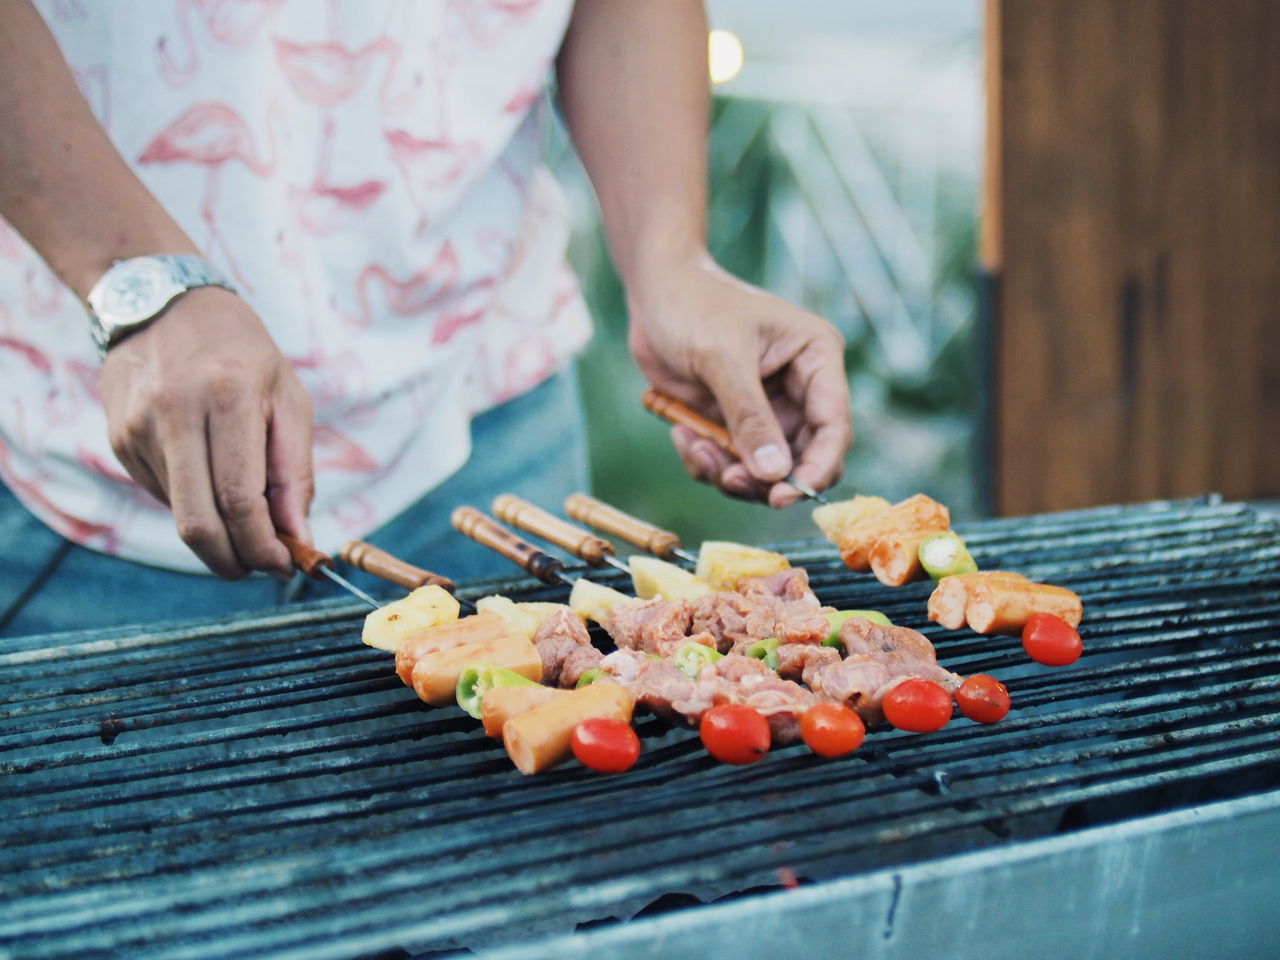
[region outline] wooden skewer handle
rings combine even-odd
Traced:
[[[484,546],[491,549],[515,563],[528,573],[545,583],[554,584],[564,582],[559,572],[564,569],[561,562],[520,538],[495,520],[472,507],[463,506],[455,509],[450,518],[455,529]]]
[[[654,388],[647,388],[642,396],[642,403],[646,409],[672,424],[685,426],[698,435],[713,442],[728,454],[741,460],[732,442],[731,435],[727,428],[701,415],[679,401]]]
[[[354,567],[410,590],[427,585],[437,585],[451,593],[455,590],[455,583],[447,578],[409,563],[367,542],[357,540],[346,543],[339,554],[342,560]]]
[[[577,493],[569,496],[564,505],[566,513],[576,521],[602,530],[652,554],[670,559],[682,545],[680,539],[675,534],[657,527],[586,494]]]
[[[529,502],[510,494],[502,494],[495,498],[492,504],[493,513],[499,520],[553,543],[594,566],[602,566],[607,562],[606,557],[614,555],[614,548],[609,542],[559,518]]]
[[[300,571],[316,579],[324,579],[321,567],[333,567],[333,561],[329,556],[309,545],[287,534],[277,531],[277,537],[289,550],[293,564]]]

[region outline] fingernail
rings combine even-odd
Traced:
[[[788,459],[780,447],[774,444],[767,444],[754,451],[752,457],[757,469],[758,473],[767,476],[781,476],[786,473],[788,466]]]

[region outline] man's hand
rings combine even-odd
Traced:
[[[292,570],[288,552],[275,535],[276,528],[309,541],[306,517],[312,490],[310,402],[254,312],[231,292],[210,287],[184,293],[159,319],[111,348],[102,373],[103,400],[115,453],[136,481],[172,508],[181,537],[216,574],[235,579],[254,569],[286,574]],[[153,253],[198,253],[198,249],[121,158],[89,108],[44,21],[30,0],[0,1],[0,211],[82,300],[115,260]]]
[[[630,346],[641,372],[655,386],[712,419],[725,422],[744,461],[739,462],[683,426],[673,429],[673,441],[690,475],[738,497],[764,500],[774,507],[788,506],[801,496],[792,485],[776,482],[789,475],[821,491],[838,481],[852,438],[849,396],[843,368],[843,339],[833,326],[818,317],[731,277],[704,254],[653,270],[630,289]]]
[[[256,569],[286,576],[292,571],[289,553],[276,536],[276,528],[310,541],[306,518],[313,492],[311,453],[312,416],[309,397],[255,313],[236,294],[209,286],[184,293],[159,319],[111,348],[102,371],[103,400],[113,448],[124,467],[139,484],[172,508],[180,537],[216,575],[235,580]]]
[[[726,423],[745,461],[741,465],[682,427],[674,431],[675,443],[690,474],[737,496],[765,499],[775,507],[796,501],[799,491],[779,481],[794,469],[794,478],[822,490],[837,480],[852,437],[841,337],[827,322],[724,274],[706,255],[706,136],[709,106],[706,16],[700,1],[676,3],[577,3],[557,63],[562,110],[601,205],[611,251],[628,290],[631,351],[649,382],[703,414]]]

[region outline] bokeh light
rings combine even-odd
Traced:
[[[744,50],[740,39],[732,32],[713,28],[709,33],[708,42],[708,52],[710,79],[714,84],[720,84],[732,79],[741,71],[744,60]]]

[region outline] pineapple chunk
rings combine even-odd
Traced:
[[[725,541],[704,541],[700,547],[696,575],[717,590],[734,590],[743,579],[770,575],[790,568],[790,561],[783,555],[756,547]]]
[[[561,605],[548,602],[529,602],[517,603],[504,596],[492,595],[481,598],[476,603],[477,612],[491,611],[503,617],[513,635],[532,640],[539,626]]]
[[[708,583],[682,568],[653,557],[633,556],[629,560],[636,595],[643,599],[659,596],[669,600],[678,599],[695,599],[715,591]]]
[[[460,605],[456,598],[441,587],[433,584],[418,588],[405,597],[387,604],[367,615],[361,637],[365,644],[380,649],[394,652],[405,642],[433,627],[459,619]]]
[[[887,499],[877,496],[856,496],[850,499],[818,506],[813,510],[812,518],[826,539],[838,545],[848,529],[870,517],[887,511],[891,505]]]
[[[572,588],[568,603],[571,609],[581,617],[603,624],[611,609],[618,603],[632,598],[612,588],[583,579],[578,579]]]

